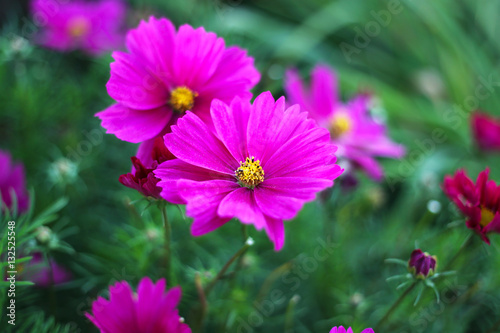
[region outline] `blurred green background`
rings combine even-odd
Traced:
[[[201,26],[250,51],[263,77],[253,93],[270,90],[275,97],[283,95],[283,71],[290,66],[298,67],[305,78],[318,61],[332,66],[338,71],[344,101],[360,90],[371,90],[381,99],[377,114],[386,119],[392,140],[407,145],[408,153],[404,159],[382,161],[388,179],[378,184],[360,175],[359,187],[349,190],[338,185],[305,207],[296,219],[286,224],[286,247],[276,254],[264,233],[248,230],[257,243],[244,256],[239,273],[219,283],[211,294],[204,332],[328,332],[333,325],[352,326],[355,333],[366,327],[373,327],[403,291],[396,290],[397,282],[385,282],[388,277],[406,272],[402,267],[384,263],[385,258],[407,259],[416,246],[438,257],[439,267],[445,267],[469,233],[463,218],[444,196],[440,187],[444,175],[464,166],[473,178],[488,165],[493,179],[500,181],[499,155],[480,153],[470,136],[469,113],[476,108],[500,117],[500,2],[494,0],[374,1],[351,0],[331,1],[193,1],[129,0],[128,26],[135,27],[140,19],[153,15],[167,17],[175,23]],[[112,103],[105,89],[112,57],[89,58],[77,52],[64,54],[34,46],[26,1],[0,1],[0,147],[25,164],[28,186],[34,190],[35,216],[63,196],[70,201],[48,225],[57,236],[50,255],[74,274],[71,282],[53,288],[19,287],[17,319],[26,332],[58,331],[97,332],[83,315],[97,296],[105,294],[108,284],[125,279],[135,286],[144,275],[156,280],[164,275],[161,217],[157,209],[140,200],[140,194],[119,184],[118,175],[128,172],[137,146],[105,134],[94,114]],[[381,332],[500,332],[497,325],[500,318],[499,237],[493,236],[491,247],[474,237],[452,267],[458,274],[436,280],[442,302],[437,304],[431,288],[426,290],[417,306],[412,306],[418,292],[412,291]],[[194,239],[189,234],[189,219],[184,217],[183,208],[168,207],[173,226],[175,279],[167,285],[181,284],[184,293],[180,313],[193,328],[197,320],[193,310],[199,300],[193,279],[198,271],[206,284],[243,243],[240,224],[234,221],[208,235]],[[25,234],[27,247],[36,245],[35,232]],[[0,331],[9,329],[2,311]],[[64,240],[63,251],[58,251],[58,239]]]

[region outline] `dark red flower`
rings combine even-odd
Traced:
[[[477,142],[480,148],[484,150],[493,150],[500,151],[500,118],[494,118],[486,114],[477,111],[473,113],[471,119],[471,123],[472,131]]]
[[[119,178],[120,183],[128,187],[135,189],[147,197],[152,197],[157,199],[161,199],[160,192],[161,194],[161,188],[157,187],[159,179],[154,176],[153,172],[157,167],[158,165],[167,160],[175,158],[164,145],[162,136],[152,140],[148,149],[147,156],[143,156],[144,152],[142,154],[140,160],[137,156],[131,157],[133,167],[131,173],[121,175]]]
[[[488,180],[489,174],[489,168],[479,174],[475,184],[467,175],[464,170],[458,170],[454,176],[446,176],[444,180],[443,189],[445,193],[458,207],[468,218],[466,222],[467,227],[477,232],[486,243],[490,244],[487,234],[491,232],[500,233],[500,186],[496,184],[493,180]]]
[[[415,249],[411,254],[410,258],[408,262],[408,268],[411,273],[417,278],[424,279],[434,274],[436,270],[437,262],[437,258],[434,256],[432,256],[426,252],[423,252],[419,249]]]
[[[123,174],[119,178],[119,182],[128,187],[135,189],[147,197],[151,197],[159,199],[161,198],[160,196],[161,188],[157,187],[159,179],[154,176],[153,172],[156,168],[158,164],[154,161],[153,168],[146,168],[136,156],[130,158],[134,168],[134,173]]]

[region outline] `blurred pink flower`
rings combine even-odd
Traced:
[[[32,253],[32,259],[27,263],[23,265],[22,278],[24,280],[33,282],[37,287],[47,287],[67,282],[72,278],[71,273],[51,259],[50,262],[50,268],[40,252]]]
[[[369,108],[371,96],[367,94],[360,94],[346,104],[339,100],[338,81],[333,70],[323,65],[317,65],[311,73],[311,89],[304,88],[303,83],[296,70],[288,70],[286,74],[285,87],[290,103],[300,105],[321,126],[329,129],[333,141],[339,148],[338,157],[345,158],[364,170],[369,176],[376,180],[380,180],[383,176],[383,170],[374,157],[384,157],[401,158],[405,153],[404,147],[391,141],[387,136],[385,126],[375,121],[369,114]]]
[[[494,118],[486,114],[477,111],[472,114],[471,123],[472,131],[477,142],[480,148],[484,150],[493,150],[500,151],[500,118]]]
[[[112,53],[115,60],[111,65],[111,76],[107,84],[108,93],[117,103],[96,114],[102,121],[102,127],[122,140],[137,143],[152,139],[165,134],[176,120],[188,110],[194,112],[204,120],[210,122],[209,110],[211,101],[216,98],[228,103],[236,96],[246,99],[251,99],[250,89],[260,80],[260,75],[254,66],[253,58],[247,56],[245,51],[236,46],[226,47],[223,39],[201,27],[196,29],[188,25],[181,26],[177,32],[170,20],[151,17],[148,22],[142,21],[138,28],[129,31],[126,42],[129,53],[119,52]]]
[[[498,185],[492,180],[488,180],[489,176],[489,168],[479,173],[475,185],[464,170],[458,170],[454,176],[446,176],[443,185],[443,190],[448,197],[452,200],[467,218],[466,226],[475,231],[487,244],[491,244],[487,234],[493,232],[500,233],[500,185]]]
[[[149,277],[144,277],[140,282],[136,294],[134,294],[129,284],[125,281],[118,282],[109,288],[110,298],[109,300],[99,297],[92,305],[92,314],[86,313],[87,318],[103,333],[147,333],[151,332],[166,333],[190,333],[191,331],[187,324],[183,324],[183,318],[179,316],[177,307],[181,298],[181,291],[180,287],[173,288],[165,293],[166,283],[165,279],[159,279],[155,285]]]
[[[25,179],[24,168],[22,164],[13,162],[9,152],[0,150],[0,186],[1,204],[0,209],[7,209],[12,210],[17,209],[20,214],[28,210],[29,206],[29,196],[25,186]],[[17,201],[17,207],[13,207],[14,199]]]
[[[72,0],[68,1],[48,0],[32,0],[31,5],[32,14],[35,22],[41,26],[41,32],[38,38],[38,42],[45,47],[61,51],[81,50],[91,55],[98,55],[111,50],[122,47],[124,40],[123,30],[125,21],[126,7],[122,0],[104,0],[94,1]]]
[[[172,133],[165,135],[165,145],[178,159],[163,162],[153,173],[162,180],[157,184],[163,189],[161,194],[164,199],[175,204],[187,204],[187,215],[194,218],[191,234],[198,236],[214,230],[236,217],[246,224],[253,224],[259,230],[264,228],[275,246],[275,250],[280,250],[284,243],[284,219],[293,219],[305,202],[313,200],[316,193],[330,187],[343,170],[335,164],[336,158],[334,154],[337,148],[331,144],[328,131],[317,126],[313,120],[307,119],[307,113],[301,112],[298,105],[286,109],[284,97],[276,101],[268,91],[258,96],[252,105],[236,97],[229,106],[220,100],[213,100],[211,111],[215,132],[211,131],[201,119],[191,112],[179,119],[177,125],[172,127]]]
[[[333,327],[330,332],[331,333],[353,333],[352,329],[349,327],[347,330],[342,326],[338,327]],[[360,333],[374,333],[374,330],[370,328],[366,328]]]

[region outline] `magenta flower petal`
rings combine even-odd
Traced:
[[[353,333],[352,329],[349,327],[347,330],[342,326],[338,327],[333,327],[330,333]],[[361,333],[373,333],[373,330],[370,328],[362,331]]]
[[[345,155],[358,166],[360,166],[368,175],[368,176],[377,181],[380,181],[383,177],[384,173],[382,168],[376,160],[370,156],[367,156],[363,154],[359,155],[360,154],[350,153]]]
[[[136,157],[142,162],[145,167],[151,167],[154,161],[152,156],[152,152],[155,145],[155,142],[156,138],[152,138],[154,139],[149,139],[145,141],[144,141],[140,144],[136,153]],[[134,173],[136,169],[132,168],[132,173]]]
[[[206,32],[203,27],[195,29],[188,25],[182,25],[179,29],[176,38],[176,44],[184,46],[176,49],[173,61],[173,69],[175,77],[183,78],[181,81],[175,82],[179,85],[184,85],[198,88],[204,85],[215,72],[222,57],[225,49],[225,43],[223,38],[218,38],[216,34],[211,32]]]
[[[236,46],[233,46],[226,49],[220,61],[219,67],[212,77],[199,91],[209,96],[217,96],[217,99],[224,101],[227,104],[231,103],[234,96],[238,96],[243,99],[250,99],[252,95],[248,90],[246,93],[241,93],[248,89],[247,87],[253,87],[260,81],[260,74],[255,67],[253,58],[247,56],[246,51]]]
[[[190,111],[185,116],[179,119],[177,125],[172,127],[172,133],[165,135],[165,142],[167,147],[176,157],[194,165],[210,170],[221,173],[233,175],[235,170],[238,166],[238,162],[233,158],[227,149],[215,136],[203,122]]]
[[[144,66],[149,72],[153,73],[165,83],[167,88],[170,84],[170,80],[172,76],[172,63],[173,55],[172,50],[174,50],[176,45],[175,38],[176,33],[174,25],[168,20],[164,18],[158,19],[151,17],[148,22],[141,21],[138,28],[130,30],[127,35],[126,41],[127,49],[139,59],[144,59]]]
[[[115,104],[95,115],[102,120],[102,126],[107,129],[107,133],[115,134],[119,138],[123,140],[138,143],[155,137],[161,132],[168,122],[172,114],[166,107],[162,107],[150,110],[136,110],[128,108],[120,104]]]
[[[266,190],[266,192],[271,192],[279,196],[285,196],[307,201],[314,200],[315,197],[315,193],[319,192],[327,188],[332,186],[332,181],[327,179],[299,177],[273,177],[275,178],[268,179],[262,184],[261,188]]]
[[[266,217],[266,221],[265,229],[267,234],[270,239],[274,244],[274,250],[279,251],[283,248],[285,240],[285,236],[284,223],[282,219],[278,219],[270,217]]]
[[[109,95],[119,103],[129,108],[139,110],[149,110],[165,106],[169,94],[166,88],[161,81],[146,70],[140,60],[133,55],[122,52],[114,52],[112,56],[116,60],[111,65],[111,76],[106,86]]]
[[[132,291],[129,285],[125,282],[118,282],[114,285],[109,287],[110,297],[109,301],[100,298],[95,302],[92,305],[93,322],[98,322],[99,326],[103,328],[103,332],[139,332],[139,329],[136,318]]]
[[[277,140],[280,135],[282,127],[283,115],[285,108],[285,102],[283,97],[275,102],[270,92],[265,92],[257,96],[253,104],[248,123],[247,132],[248,153],[253,156],[257,156],[264,161],[274,153],[277,148],[283,144],[283,140]]]
[[[275,218],[288,219],[292,219],[298,212],[302,207],[304,201],[292,197],[284,196],[277,195],[275,191],[268,190],[263,187],[255,191],[255,199],[259,207],[263,213],[271,217]]]
[[[276,174],[287,175],[281,171],[285,168],[296,174],[299,171],[301,166],[305,166],[309,167],[316,164],[326,165],[335,159],[335,154],[336,149],[333,145],[328,145],[330,138],[328,131],[321,128],[314,128],[304,132],[301,136],[296,136],[290,139],[272,154],[262,167],[266,168],[268,177],[272,177]],[[297,154],[303,154],[307,156],[306,160],[296,158]]]
[[[221,101],[215,100],[212,102],[211,113],[215,129],[219,138],[224,144],[235,159],[237,161],[245,161],[248,149],[246,140],[248,120],[250,114],[250,110],[247,103],[243,103],[236,97],[230,107]]]
[[[240,188],[229,193],[220,203],[217,213],[219,216],[228,218],[235,217],[239,218],[243,223],[250,224],[254,224],[257,230],[259,230],[265,227],[266,221],[262,211],[256,202],[256,198],[253,195],[258,193],[246,188]]]
[[[166,285],[165,279],[161,279],[155,284],[148,278],[143,278],[140,282],[137,289],[137,294],[140,295],[135,304],[135,311],[137,315],[137,322],[142,331],[146,332],[150,332],[154,326],[159,320],[160,313],[167,313],[171,311],[169,308],[167,311],[159,307],[163,299],[156,296],[164,293]],[[175,301],[178,301],[177,297]]]
[[[326,119],[330,116],[332,111],[337,107],[338,91],[337,83],[338,81],[334,73],[326,66],[320,65],[313,69],[311,76],[311,89],[313,104],[317,107],[307,111],[315,113],[318,118]]]
[[[308,112],[315,111],[311,104],[308,97],[302,82],[302,80],[297,70],[295,69],[288,69],[285,73],[285,85],[284,89],[290,101],[294,101],[291,103],[300,105],[302,109]]]
[[[217,214],[218,208],[224,197],[231,192],[238,189],[238,185],[231,181],[223,180],[216,180],[199,182],[181,179],[177,183],[178,190],[183,199],[188,203],[186,209],[187,215],[193,217],[194,221],[192,226],[191,231],[194,236],[200,236],[216,229],[228,222],[232,218],[221,217]]]
[[[207,170],[190,164],[178,159],[174,159],[165,162],[159,165],[157,169],[154,172],[155,176],[162,180],[157,184],[162,188],[161,196],[168,201],[175,204],[186,204],[186,202],[179,193],[179,190],[177,186],[177,182],[179,178],[198,181],[207,181],[216,179],[227,180],[231,180],[230,176],[213,172],[207,172]]]

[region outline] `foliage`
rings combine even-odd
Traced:
[[[464,166],[473,177],[489,165],[492,179],[500,181],[499,155],[482,153],[474,146],[469,129],[469,114],[476,107],[500,117],[498,16],[500,3],[492,0],[400,1],[401,12],[391,14],[387,24],[376,21],[382,11],[388,12],[391,1],[340,0],[336,1],[186,1],[132,0],[129,26],[135,26],[140,18],[153,13],[170,18],[177,25],[184,23],[205,27],[224,37],[227,44],[240,44],[254,57],[263,77],[254,92],[270,90],[275,97],[283,94],[283,69],[295,65],[305,77],[318,61],[335,67],[340,75],[342,97],[346,99],[360,90],[372,90],[382,101],[374,112],[387,121],[391,138],[406,145],[409,153],[403,160],[383,160],[387,179],[378,184],[361,175],[358,187],[349,190],[339,184],[303,209],[296,219],[286,223],[287,237],[284,250],[276,253],[265,235],[249,227],[244,233],[236,220],[208,235],[193,239],[183,207],[167,206],[172,225],[173,275],[167,286],[182,285],[183,295],[180,312],[193,328],[197,325],[200,309],[195,280],[206,286],[250,235],[256,242],[214,288],[209,297],[204,332],[285,332],[327,332],[335,325],[353,326],[354,333],[375,325],[403,291],[395,289],[400,282],[385,279],[402,272],[400,267],[383,263],[386,258],[408,259],[412,250],[418,247],[438,257],[438,272],[450,262],[469,235],[462,216],[443,194],[440,185],[444,176]],[[11,4],[0,34],[0,113],[1,149],[8,149],[16,159],[24,162],[29,186],[34,188],[32,210],[24,216],[1,214],[0,250],[4,259],[6,221],[16,220],[17,252],[26,247],[43,249],[74,275],[72,281],[47,289],[19,284],[17,319],[26,332],[96,332],[84,315],[98,295],[106,295],[107,287],[116,280],[127,280],[134,287],[144,275],[156,280],[165,275],[162,219],[160,210],[118,182],[118,176],[130,170],[130,159],[137,147],[105,134],[94,114],[112,103],[104,88],[109,76],[110,55],[90,59],[80,53],[62,54],[37,47],[27,31],[28,13],[19,5]],[[490,247],[474,236],[450,267],[456,274],[434,280],[442,302],[437,303],[434,291],[426,287],[415,307],[416,289],[398,307],[382,332],[488,332],[500,317],[500,294],[498,274],[500,237],[493,236]],[[42,225],[50,228],[58,238],[54,249],[36,239],[36,229]],[[360,51],[345,58],[344,42]],[[3,281],[0,298],[4,310],[6,298]],[[378,24],[378,33],[369,36],[365,30],[374,28]],[[6,317],[3,311],[0,330],[4,331]],[[359,31],[369,38],[360,44]],[[13,39],[12,33],[25,39]]]

